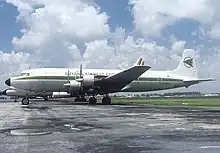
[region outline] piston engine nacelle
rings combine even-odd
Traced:
[[[66,92],[65,92],[53,92],[52,98],[68,98],[72,96],[68,93]]]
[[[75,80],[72,80],[68,83],[64,84],[64,90],[68,92],[77,92],[81,91],[81,82],[79,82]]]
[[[83,90],[83,88],[87,88],[91,87],[91,89],[94,84],[94,80],[95,80],[93,75],[86,75],[81,78],[75,79],[77,80],[72,80],[68,83],[64,84],[65,91],[72,92],[79,92]]]
[[[25,94],[12,89],[8,89],[6,90],[5,90],[4,94],[8,96],[20,96]]]
[[[82,83],[83,87],[89,87],[94,85],[95,79],[93,75],[87,75],[83,76],[83,78]]]

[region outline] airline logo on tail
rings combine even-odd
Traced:
[[[185,57],[183,61],[183,62],[186,68],[187,67],[188,68],[192,68],[193,66],[193,58],[189,57]]]

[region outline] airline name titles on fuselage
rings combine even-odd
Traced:
[[[85,75],[93,75],[106,76],[112,75],[115,73],[111,73],[97,72],[86,72],[82,74]],[[68,75],[71,76],[80,75],[80,72],[78,71],[72,72],[69,71],[65,72],[65,75],[68,76]]]

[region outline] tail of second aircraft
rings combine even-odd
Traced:
[[[133,66],[142,65],[144,65],[144,62],[143,57],[139,57],[137,61],[133,64]]]
[[[190,49],[187,49],[183,51],[182,57],[179,64],[176,69],[175,69],[171,72],[174,73],[180,76],[184,76],[190,78],[198,78],[197,66],[196,59],[196,52],[194,50]]]
[[[176,69],[172,70],[171,72],[177,75],[184,77],[184,82],[189,85],[196,83],[208,81],[215,81],[215,79],[211,78],[199,79],[198,76],[197,66],[196,53],[194,50],[190,49],[185,49],[183,53],[179,64]]]

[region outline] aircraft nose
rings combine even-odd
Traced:
[[[6,85],[11,86],[11,79],[10,78],[6,80],[5,83]]]

